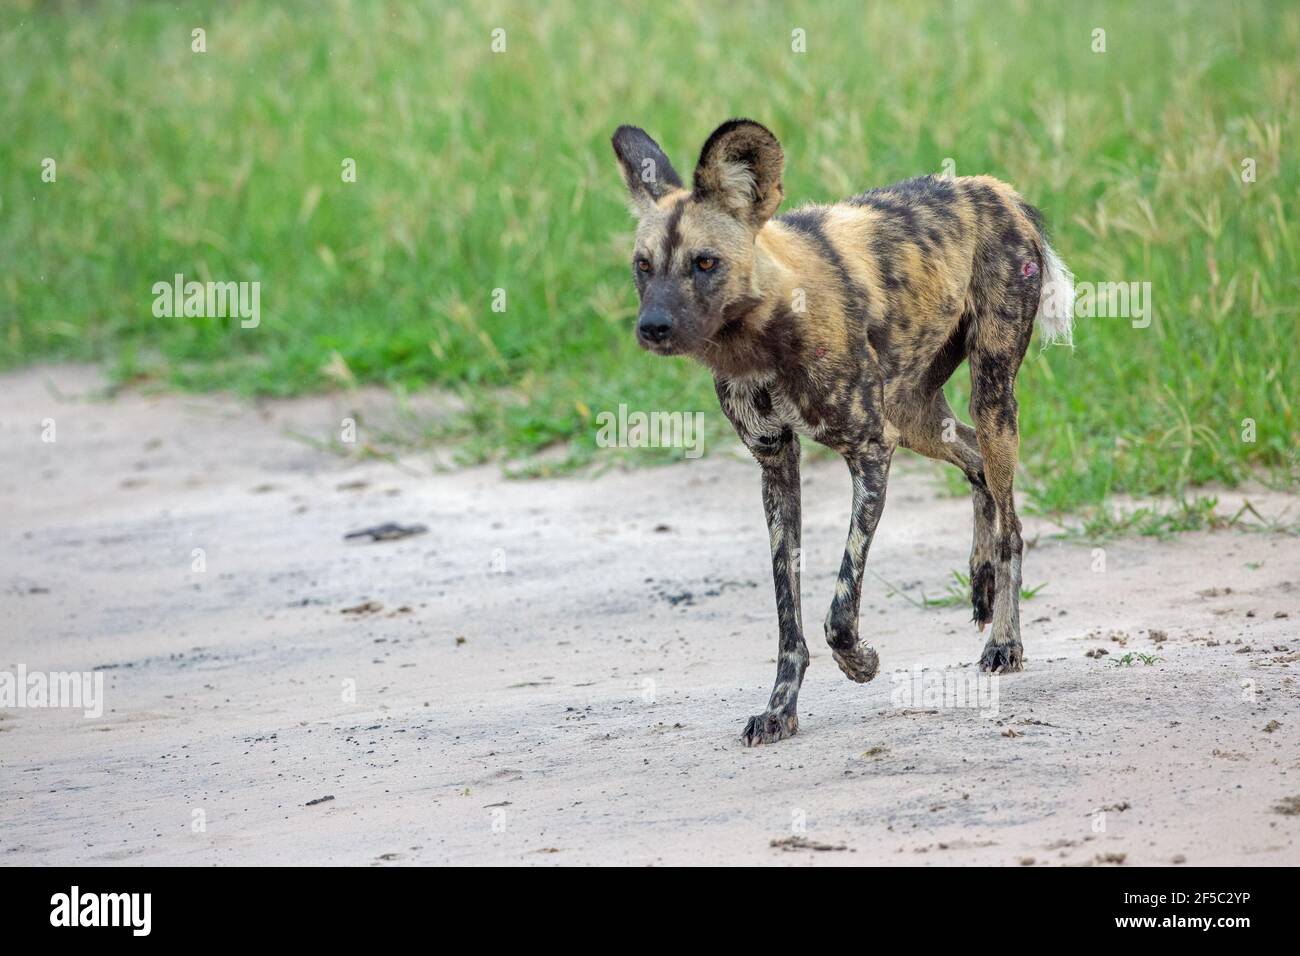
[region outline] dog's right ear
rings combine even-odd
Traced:
[[[654,140],[640,128],[624,125],[616,130],[611,141],[633,203],[634,211],[639,215],[654,205],[656,201],[673,190],[682,188],[683,183],[666,155]]]

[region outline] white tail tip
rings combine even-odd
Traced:
[[[1043,345],[1060,344],[1073,347],[1072,330],[1075,299],[1074,275],[1051,247],[1044,243],[1044,272],[1037,320],[1041,329]]]

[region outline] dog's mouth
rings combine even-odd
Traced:
[[[720,319],[713,321],[708,320],[692,322],[688,321],[674,326],[670,333],[661,337],[645,334],[638,328],[635,333],[639,345],[648,352],[661,356],[697,356],[707,351],[726,330],[724,322]]]
[[[653,335],[648,335],[642,329],[638,328],[636,335],[638,343],[642,348],[656,355],[667,356],[682,354],[689,351],[689,336],[683,335],[680,329],[675,329],[667,334]]]
[[[675,339],[656,341],[649,341],[638,335],[638,342],[642,348],[653,354],[661,356],[671,356],[681,354],[685,351]]]

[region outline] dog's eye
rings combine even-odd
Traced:
[[[708,272],[715,268],[717,261],[714,257],[698,257],[695,262],[695,267],[701,271]]]
[[[651,265],[648,259],[642,258],[636,261],[636,268],[643,273],[649,273],[651,270]]]

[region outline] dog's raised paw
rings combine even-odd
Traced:
[[[846,650],[833,649],[832,654],[841,671],[854,682],[864,683],[870,681],[877,674],[879,666],[879,658],[876,651],[863,642],[858,642],[853,648]]]
[[[747,748],[776,742],[796,734],[798,730],[798,721],[797,714],[792,712],[766,712],[749,718],[740,740]]]
[[[1020,642],[1016,641],[1004,644],[995,644],[991,639],[985,646],[979,664],[980,670],[996,674],[1018,672],[1023,670],[1023,648]]]

